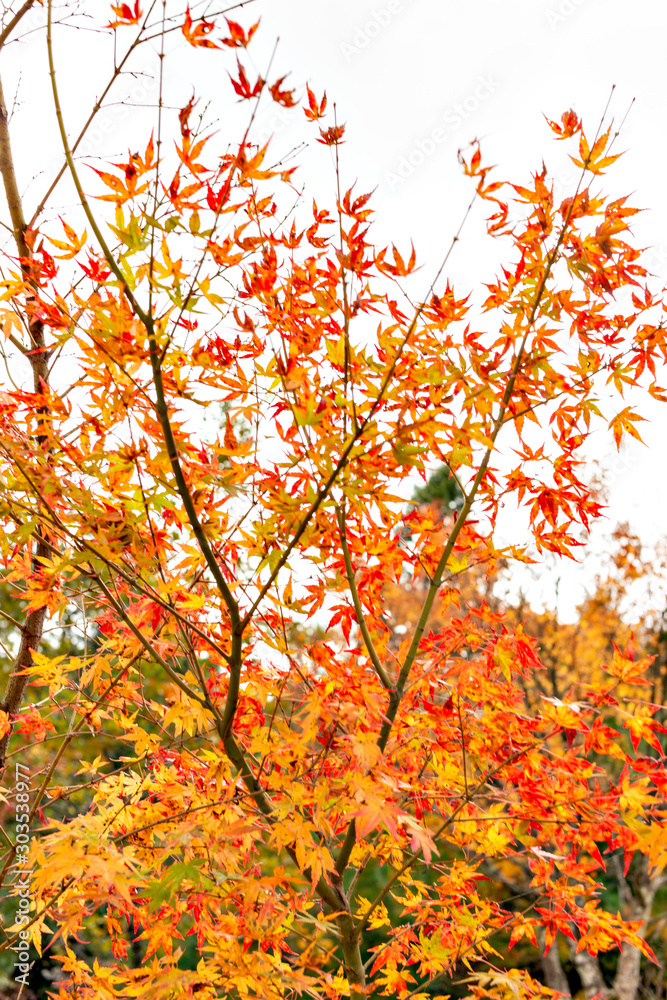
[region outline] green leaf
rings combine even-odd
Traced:
[[[155,910],[164,904],[172,901],[177,894],[183,882],[187,879],[199,886],[202,880],[215,884],[208,876],[202,874],[200,868],[204,863],[204,859],[200,858],[185,862],[176,862],[162,872],[159,879],[149,883],[142,892],[151,899],[150,909]]]

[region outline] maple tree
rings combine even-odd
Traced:
[[[602,192],[598,179],[615,160],[613,127],[604,119],[591,138],[572,111],[549,126],[567,144],[581,175],[570,197],[555,206],[546,166],[521,186],[495,180],[476,143],[460,157],[476,206],[485,209],[487,235],[504,247],[506,266],[477,293],[454,292],[442,266],[428,289],[411,252],[372,244],[370,195],[343,188],[338,158],[345,134],[325,96],[288,88],[285,77],[258,77],[246,52],[258,27],[170,6],[115,5],[99,27],[114,38],[114,65],[106,97],[143,44],[157,45],[160,86],[155,128],[142,150],[92,173],[74,155],[101,101],[78,137],[70,137],[59,86],[58,39],[49,2],[46,32],[51,99],[78,208],[56,223],[44,217],[45,198],[28,220],[15,174],[5,100],[0,92],[0,163],[14,244],[3,256],[3,347],[10,376],[0,398],[0,493],[2,585],[12,595],[15,657],[0,714],[7,805],[29,802],[30,849],[6,835],[1,878],[10,889],[22,867],[31,866],[29,920],[3,927],[2,951],[13,949],[26,927],[37,953],[48,947],[62,967],[59,997],[430,997],[455,988],[472,997],[542,997],[549,988],[505,961],[494,941],[539,941],[548,953],[559,931],[590,956],[624,945],[653,958],[638,921],[606,911],[598,899],[605,853],[663,868],[665,758],[641,752],[663,732],[654,702],[630,706],[632,745],[608,722],[625,690],[642,682],[650,660],[619,649],[582,698],[527,697],[543,666],[525,627],[485,601],[466,600],[465,575],[548,551],[570,557],[601,508],[584,476],[581,458],[590,431],[606,424],[618,445],[642,417],[622,396],[627,388],[664,399],[658,372],[666,357],[662,297],[650,291],[628,224],[635,210]],[[206,58],[228,65],[233,96],[248,107],[248,126],[233,146],[188,102],[172,113],[162,100],[166,36],[175,29]],[[296,192],[294,172],[253,141],[255,107],[265,99],[302,113],[335,170],[333,208],[307,202]],[[458,485],[451,514],[403,502],[406,481],[443,461]],[[494,542],[495,519],[510,498],[525,510],[534,549]],[[484,866],[513,863],[529,873],[529,894],[510,903],[490,891]],[[402,638],[392,626],[387,588],[407,580],[419,596],[419,613]],[[78,946],[96,918],[103,923],[110,951],[89,961]],[[16,759],[33,762],[34,788],[16,793],[5,777]],[[57,653],[43,642],[45,626],[80,632],[79,640]],[[28,0],[2,29],[1,45],[20,31]]]

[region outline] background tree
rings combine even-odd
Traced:
[[[418,504],[438,503],[442,505],[443,511],[449,514],[453,511],[458,511],[463,505],[464,500],[463,493],[446,465],[443,465],[432,474],[424,485],[419,486],[413,491],[412,500]]]
[[[664,396],[655,372],[666,356],[661,301],[649,291],[627,221],[635,210],[598,190],[598,178],[616,158],[607,117],[589,138],[572,111],[550,127],[571,149],[581,177],[572,195],[556,207],[545,167],[522,186],[493,181],[476,144],[460,158],[489,231],[506,251],[506,268],[475,297],[457,296],[440,269],[426,290],[414,255],[371,244],[369,196],[344,187],[338,162],[345,129],[308,87],[302,100],[279,76],[257,77],[246,52],[258,27],[170,6],[115,6],[108,31],[113,62],[105,98],[145,43],[155,47],[160,84],[155,129],[126,159],[84,177],[60,97],[59,35],[49,1],[46,40],[51,97],[77,206],[56,225],[43,219],[44,198],[27,226],[13,174],[5,107],[0,142],[14,248],[5,258],[3,278],[8,382],[0,405],[0,500],[3,582],[23,609],[14,640],[18,652],[0,714],[3,764],[32,762],[31,791],[5,779],[18,837],[6,837],[2,876],[7,886],[30,864],[30,910],[3,933],[9,951],[28,929],[35,949],[50,948],[63,966],[60,997],[150,997],[434,996],[451,983],[477,997],[541,996],[543,984],[506,961],[493,941],[543,938],[547,954],[560,931],[592,956],[624,943],[653,958],[637,924],[599,906],[601,849],[663,866],[665,760],[638,755],[607,721],[608,708],[643,679],[650,662],[620,651],[580,701],[528,696],[541,665],[527,632],[484,602],[468,606],[459,583],[469,573],[528,555],[519,547],[496,547],[493,530],[501,502],[513,494],[526,512],[535,549],[568,556],[600,508],[581,472],[580,454],[591,428],[606,422],[618,443],[641,418],[628,403],[603,415],[596,389],[603,384]],[[293,170],[253,142],[254,111],[264,99],[301,109],[334,163],[335,202],[330,211],[295,192]],[[172,32],[229,69],[232,91],[249,109],[247,127],[233,146],[187,93],[177,113],[164,100],[166,81],[182,84],[165,39]],[[415,469],[444,461],[460,486],[461,508],[446,517],[424,504],[406,515],[400,491]],[[54,657],[41,644],[42,632],[68,614],[95,620],[95,646]],[[421,591],[418,619],[395,646],[383,594],[397,580]],[[486,891],[484,866],[511,864],[532,875],[522,906]],[[79,781],[71,781],[71,760],[83,732],[124,747],[123,757],[79,757]],[[632,735],[653,743],[660,726],[652,704],[632,709]],[[108,940],[94,962],[75,943],[96,920],[104,920]],[[203,409],[228,407],[222,430],[200,419]],[[19,29],[30,0],[6,22],[2,42]],[[304,624],[320,621],[330,634],[304,643]],[[509,438],[519,459],[511,469],[499,448]],[[146,951],[138,968],[127,931]],[[36,702],[21,714],[29,683]],[[30,854],[18,838],[32,832]]]
[[[645,553],[639,539],[625,523],[611,533],[611,548],[605,564],[578,610],[575,622],[564,624],[553,611],[534,611],[524,597],[514,607],[496,598],[493,606],[536,638],[545,673],[536,673],[524,687],[528,703],[535,706],[543,698],[584,704],[604,681],[604,665],[618,656],[619,647],[634,655],[654,657],[642,685],[621,686],[605,713],[605,723],[616,732],[627,753],[633,747],[645,769],[655,768],[665,755],[665,737],[660,725],[648,734],[644,728],[646,706],[655,708],[654,721],[664,725],[664,680],[666,669],[662,645],[662,616],[646,610],[657,601],[664,582],[664,552]],[[581,988],[586,996],[611,995],[633,999],[640,996],[660,997],[664,989],[663,975],[650,963],[644,965],[640,951],[632,946],[599,957],[576,949],[574,940],[560,937],[549,952],[541,956],[540,963],[547,986],[573,996]],[[652,864],[648,854],[631,858],[620,851],[612,855],[603,876],[603,906],[620,911],[627,920],[639,921],[663,969],[665,948],[664,907],[667,882],[662,864]],[[511,896],[530,894],[530,872],[512,864],[487,866],[490,876]],[[621,753],[609,769],[617,780],[624,765]],[[525,948],[521,959],[531,966],[535,960]]]
[[[546,668],[546,677],[534,675],[532,690],[527,692],[532,703],[544,696],[571,701],[586,700],[601,684],[605,664],[613,660],[620,648],[653,657],[642,686],[620,687],[617,704],[609,703],[605,722],[622,737],[626,749],[635,748],[645,769],[654,769],[665,756],[664,682],[666,667],[661,644],[661,616],[647,611],[647,591],[652,582],[660,591],[664,577],[664,553],[644,554],[639,537],[626,525],[619,525],[612,534],[612,548],[605,565],[579,609],[576,622],[565,625],[550,612],[535,613],[524,602],[510,612],[510,618],[523,619],[527,631],[538,639],[541,658]],[[652,864],[649,854],[631,859],[620,852],[612,856],[603,880],[605,906],[620,910],[627,920],[641,921],[663,968],[665,945],[662,918],[667,881],[662,865]],[[587,997],[601,992],[632,1000],[639,996],[660,996],[665,986],[662,976],[646,965],[642,971],[642,954],[631,945],[615,956],[596,956],[576,951],[571,940],[567,962],[576,972]],[[564,977],[558,948],[542,958],[545,980],[552,988],[567,992],[574,990]],[[646,708],[656,709],[654,719],[659,725],[650,732],[644,728]],[[623,769],[623,759],[621,754],[611,769],[617,777]],[[516,881],[504,879],[511,892],[518,888]],[[573,985],[578,980],[570,974]]]

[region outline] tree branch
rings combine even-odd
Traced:
[[[41,321],[31,316],[29,303],[37,287],[30,268],[31,252],[26,240],[26,223],[16,177],[9,130],[7,110],[2,83],[0,78],[0,170],[13,229],[13,236],[21,263],[21,269],[27,286],[26,303],[26,319],[32,348],[28,355],[33,375],[34,393],[41,395],[48,382],[48,357],[45,349],[44,330]],[[28,677],[23,670],[32,664],[32,652],[39,648],[48,609],[43,607],[27,613],[16,660],[0,707],[12,718],[18,710],[24,697]],[[35,534],[36,539],[31,560],[32,573],[37,573],[48,552],[42,532],[39,528]],[[43,423],[39,421],[35,439],[38,451],[46,452],[48,448]],[[0,739],[0,773],[4,767],[12,728]],[[30,6],[25,6],[10,23],[15,26]],[[49,411],[42,403],[36,411],[45,418]]]
[[[33,5],[36,0],[25,0],[24,4],[3,29],[0,33],[0,49],[2,48],[13,31]]]
[[[347,577],[355,609],[357,620],[368,654],[376,673],[386,690],[392,690],[393,685],[380,660],[367,626],[355,580],[347,539],[345,522],[343,512],[337,506],[336,514],[340,535]]]

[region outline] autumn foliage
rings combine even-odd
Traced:
[[[412,250],[373,244],[371,196],[343,183],[344,130],[324,96],[254,72],[247,51],[258,26],[170,8],[168,24],[228,73],[233,96],[248,106],[248,129],[237,138],[208,127],[184,81],[181,111],[163,108],[141,150],[92,171],[74,157],[49,4],[48,51],[54,110],[79,208],[53,222],[24,216],[3,130],[4,180],[15,243],[3,256],[2,319],[9,371],[0,399],[0,491],[2,586],[13,600],[15,662],[0,713],[7,808],[15,759],[31,762],[30,850],[5,843],[3,875],[8,891],[25,864],[33,868],[29,928],[35,954],[50,948],[63,968],[58,997],[428,997],[451,994],[523,1000],[550,992],[526,971],[509,966],[497,943],[527,941],[548,952],[559,932],[591,956],[621,946],[653,958],[640,925],[600,905],[599,890],[609,858],[646,858],[651,872],[665,867],[665,770],[659,704],[637,698],[651,661],[625,644],[595,668],[595,681],[576,694],[547,692],[538,645],[519,619],[475,598],[466,584],[513,560],[578,555],[583,531],[602,513],[581,461],[590,431],[605,428],[618,445],[642,420],[623,392],[663,399],[664,301],[651,290],[629,227],[635,208],[604,193],[605,173],[615,160],[613,127],[606,120],[587,132],[573,111],[549,124],[580,170],[576,188],[558,205],[546,166],[519,185],[498,180],[476,144],[460,154],[475,209],[483,209],[488,238],[502,245],[505,265],[471,291],[452,288],[442,268],[430,285]],[[253,109],[267,100],[295,109],[332,175],[328,206],[299,195],[294,171],[253,141]],[[455,513],[405,502],[416,479],[444,462],[459,485],[462,503]],[[122,49],[166,30],[159,14],[122,3],[100,20]],[[493,539],[498,511],[510,501],[524,509],[531,537],[503,547]],[[526,873],[524,898],[509,904],[492,889],[498,868]],[[109,951],[93,962],[77,949],[96,919]],[[396,587],[406,587],[416,608],[403,634],[396,629]],[[49,624],[74,636],[56,656],[44,641]],[[8,924],[0,949],[16,944],[20,927]]]

